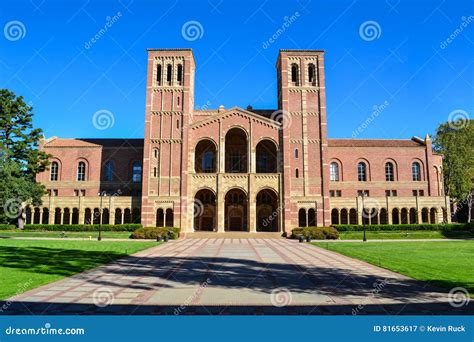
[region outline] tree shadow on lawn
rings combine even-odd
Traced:
[[[51,249],[39,247],[18,248],[4,247],[0,254],[0,264],[4,267],[26,269],[35,273],[54,274],[67,276],[116,259],[115,262],[100,267],[100,273],[93,271],[75,275],[74,278],[92,284],[114,288],[135,289],[146,291],[159,291],[164,288],[171,289],[190,285],[199,288],[205,283],[209,286],[221,289],[251,290],[268,296],[276,288],[285,288],[294,296],[300,294],[344,298],[369,298],[389,300],[402,303],[435,302],[441,299],[448,302],[448,290],[435,287],[427,283],[407,278],[392,277],[384,278],[373,274],[369,271],[351,270],[337,268],[277,263],[267,263],[247,259],[219,257],[145,257],[129,256],[116,252],[105,252],[61,249],[58,253],[53,254]],[[435,281],[449,289],[460,285],[446,280]],[[132,282],[124,282],[125,277]]]
[[[41,247],[0,247],[0,266],[3,267],[18,269],[25,269],[34,273],[68,276],[112,261],[118,258],[126,256],[128,254],[111,251],[89,251],[70,249],[64,249]]]

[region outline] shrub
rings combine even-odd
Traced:
[[[334,239],[338,239],[339,237],[338,231],[332,227],[309,227],[305,228],[294,228],[292,231],[291,238],[297,238],[300,236],[309,237],[312,239],[317,240]]]
[[[99,224],[62,224],[50,224],[52,225],[44,224],[28,224],[23,228],[26,230],[51,231],[99,231]],[[126,224],[114,225],[102,224],[100,228],[103,231],[128,231],[132,232],[141,227],[141,224]]]
[[[16,229],[16,226],[15,225],[5,224],[0,224],[0,230],[12,230]]]
[[[176,239],[179,237],[180,229],[175,227],[142,227],[137,229],[131,234],[130,239],[155,239],[158,237],[162,237],[166,236],[170,239]]]
[[[390,225],[386,224],[374,225],[365,225],[367,231],[399,231],[422,230],[432,230],[455,231],[470,230],[474,228],[474,226],[472,223],[468,223],[438,224],[428,224],[425,223],[421,224],[396,224]],[[332,225],[332,227],[336,228],[338,232],[349,231],[363,231],[363,225],[339,224],[341,225]]]

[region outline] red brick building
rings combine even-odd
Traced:
[[[28,208],[26,221],[38,223],[115,223],[140,222],[145,226],[177,226],[187,232],[200,231],[257,231],[288,232],[296,226],[327,226],[333,223],[394,223],[437,222],[450,219],[448,200],[444,195],[441,171],[442,157],[433,153],[430,139],[388,140],[328,139],[326,121],[326,93],[324,73],[324,52],[320,50],[281,50],[276,64],[278,85],[278,109],[264,110],[220,107],[214,110],[194,110],[195,61],[191,49],[149,49],[144,139],[69,139],[51,138],[44,141],[41,148],[54,156],[50,169],[37,177],[50,190],[41,208]]]

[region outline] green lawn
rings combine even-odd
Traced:
[[[451,232],[433,231],[367,231],[367,239],[408,239],[406,240],[415,239],[436,239],[457,238],[459,239],[474,238],[473,232],[465,231],[455,231]],[[363,236],[363,232],[353,232],[340,232],[339,235],[341,240],[362,240]]]
[[[24,240],[0,239],[0,299],[4,299],[14,295],[86,270],[149,247],[156,246],[157,242],[100,241],[42,240]]]
[[[64,235],[57,231],[33,231],[23,230],[25,231],[17,230],[0,230],[0,238],[17,237],[32,237],[59,238],[63,237],[74,238],[97,239],[98,232],[64,232]],[[101,232],[101,236],[105,239],[110,238],[119,238],[128,239],[132,232],[124,232],[107,231]]]
[[[430,242],[378,242],[358,243],[354,242],[330,243],[318,242],[313,244],[345,255],[366,261],[370,263],[405,275],[416,279],[430,282],[450,289],[457,286],[465,287],[472,296],[474,292],[474,241]]]

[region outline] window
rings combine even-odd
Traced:
[[[230,172],[241,172],[242,168],[241,157],[242,159],[240,152],[238,151],[232,151],[230,154]],[[203,167],[204,165],[204,157],[203,159]],[[205,157],[207,153],[203,156]]]
[[[56,181],[58,180],[58,176],[59,166],[57,162],[52,162],[50,172],[50,180],[52,181]]]
[[[389,162],[388,161],[385,165],[385,169],[386,181],[394,181],[394,167],[393,163]]]
[[[421,181],[421,170],[420,165],[418,162],[414,162],[412,165],[412,180],[415,181]]]
[[[202,168],[205,173],[212,173],[214,170],[214,152],[212,151],[206,151],[203,156],[202,163]],[[240,157],[239,155],[239,159],[240,161]],[[232,165],[234,165],[233,162]]]
[[[357,194],[358,196],[362,196],[369,197],[369,190],[357,190]]]
[[[135,182],[141,182],[141,178],[142,168],[141,163],[137,161],[138,162],[134,162],[132,166],[132,181]]]
[[[154,149],[154,158],[158,158],[158,149]]]
[[[79,190],[74,190],[74,196],[77,196],[75,197],[79,196]]]
[[[80,196],[82,196],[82,197],[86,195],[86,190],[80,190]]]
[[[51,196],[56,197],[58,196],[58,190],[56,189],[52,189],[51,194]]]
[[[157,177],[157,169],[158,168],[154,167],[153,172],[154,177]]]
[[[156,79],[158,87],[159,86],[161,86],[162,82],[162,67],[160,63],[158,66],[157,64],[157,74]]]
[[[396,197],[397,195],[397,190],[385,190],[386,196],[389,197]]]
[[[177,107],[180,107],[180,98],[178,95],[177,100]],[[179,124],[178,125],[179,127]]]
[[[295,177],[298,178],[299,178],[299,171],[297,168],[295,171]]]
[[[308,67],[308,82],[312,85],[316,85],[316,82],[315,65],[311,63]]]
[[[178,118],[176,122],[177,128],[178,130],[180,127],[180,121]],[[179,98],[178,99],[179,101]]]
[[[178,85],[182,85],[183,81],[183,67],[180,63],[177,68],[177,79]]]
[[[419,196],[423,197],[424,195],[424,190],[412,190],[413,197],[414,196]]]
[[[166,77],[167,85],[170,86],[172,85],[172,67],[169,63],[167,66],[167,73]]]
[[[334,162],[333,161],[330,165],[330,181],[339,181],[339,167],[338,163]]]
[[[340,190],[336,190],[336,197],[341,197],[342,195],[342,191]]]
[[[85,162],[80,162],[78,163],[77,172],[77,181],[85,181],[86,175],[86,166]]]
[[[358,162],[358,181],[367,181],[367,172],[366,165],[364,162],[360,162],[359,164]]]
[[[107,161],[104,166],[104,169],[105,181],[112,181],[113,179],[113,175],[114,169],[113,164],[111,161]]]
[[[299,86],[299,70],[298,65],[294,63],[294,64],[291,65],[291,81],[292,85],[297,86]]]
[[[299,150],[297,149],[295,149],[295,157],[296,159],[299,158]]]
[[[341,197],[342,195],[342,191],[340,190],[330,190],[330,197]]]

